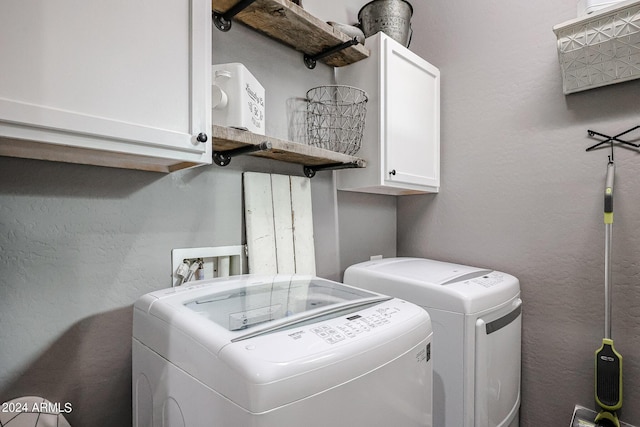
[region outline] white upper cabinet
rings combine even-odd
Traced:
[[[344,190],[396,195],[439,192],[440,182],[440,73],[438,69],[383,33],[379,33],[366,39],[366,45],[371,51],[371,56],[367,59],[354,64],[336,69],[337,83],[358,87],[366,91],[369,98],[362,147],[357,155],[367,161],[367,168],[362,170],[344,170],[338,172],[338,188]]]
[[[0,57],[2,61],[2,74],[0,78],[0,155],[168,172],[186,167],[211,163],[210,71],[211,65],[211,3],[206,0],[158,0],[154,1],[128,0],[1,0],[0,5]]]

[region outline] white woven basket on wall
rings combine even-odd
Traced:
[[[640,0],[631,0],[616,4],[587,16],[560,24],[553,28],[558,40],[557,45],[563,81],[563,92],[567,94],[634,79],[640,78]]]

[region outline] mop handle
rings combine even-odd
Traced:
[[[604,199],[604,220],[605,224],[613,224],[613,196],[614,178],[615,166],[613,162],[609,162],[607,166],[606,183]]]
[[[609,162],[607,166],[606,182],[604,200],[605,245],[605,326],[604,337],[611,340],[611,311],[612,307],[611,300],[611,258],[612,236],[613,212],[613,191],[615,166],[613,162]]]

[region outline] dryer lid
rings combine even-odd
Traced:
[[[438,261],[426,259],[413,258],[397,258],[403,262],[389,262],[379,263],[379,268],[387,274],[395,276],[418,280],[422,283],[437,286],[444,286],[463,281],[477,278],[492,273],[490,270],[469,266]]]
[[[513,276],[497,271],[427,259],[398,257],[365,262],[351,266],[345,271],[344,282],[351,285],[397,297],[419,305],[427,309],[431,308],[466,314],[478,313],[492,308],[519,295],[519,280]]]

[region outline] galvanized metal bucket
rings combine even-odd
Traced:
[[[380,31],[383,32],[407,48],[411,41],[412,30],[410,21],[413,13],[413,9],[410,3],[404,0],[373,0],[361,8],[358,14],[359,24],[366,37],[373,35]]]

